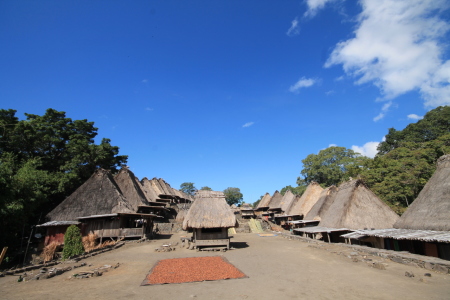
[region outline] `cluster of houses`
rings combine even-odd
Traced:
[[[403,251],[450,260],[450,155],[444,155],[437,161],[437,169],[417,198],[401,217],[379,198],[359,179],[347,181],[338,186],[332,186],[325,189],[315,182],[311,183],[301,197],[288,191],[283,195],[277,191],[271,196],[268,192],[264,195],[256,208],[244,204],[239,210],[243,219],[259,218],[271,221],[295,234],[328,242],[338,242],[364,245],[390,250]],[[78,189],[47,215],[48,222],[39,226],[47,229],[45,246],[54,241],[63,243],[65,230],[72,224],[78,225],[83,235],[95,234],[100,238],[151,238],[154,231],[154,225],[161,222],[171,222],[182,224],[182,228],[193,232],[193,236],[189,240],[191,248],[210,247],[218,247],[225,250],[230,248],[228,229],[238,226],[235,213],[226,202],[224,194],[220,192],[199,190],[194,197],[172,188],[162,179],[143,179],[139,181],[129,169],[124,167],[114,176],[108,171],[99,169]]]
[[[295,195],[288,191],[283,196],[277,191],[271,196],[267,193],[261,200],[256,208],[246,207],[241,208],[242,216],[246,218],[261,218],[269,220],[299,235],[328,242],[338,242],[363,245],[390,250],[403,251],[450,260],[450,155],[445,155],[437,160],[437,169],[413,203],[408,208],[401,218],[358,179],[345,182],[338,186],[333,186],[323,189],[318,183],[311,183],[301,197]]]
[[[128,168],[124,167],[114,176],[107,170],[99,169],[81,186],[46,216],[47,222],[37,226],[46,229],[44,246],[53,242],[64,243],[64,234],[68,226],[75,224],[80,227],[82,235],[95,234],[101,239],[106,238],[151,238],[153,234],[154,223],[174,221],[178,211],[187,209],[193,201],[193,197],[173,188],[162,179],[154,178],[150,180],[144,177],[140,182]]]

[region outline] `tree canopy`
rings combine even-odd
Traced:
[[[44,221],[44,216],[90,177],[97,168],[105,168],[114,173],[128,160],[126,155],[118,155],[119,147],[110,145],[110,139],[103,139],[100,144],[95,144],[94,139],[97,135],[97,129],[93,123],[86,120],[74,120],[67,118],[65,113],[48,108],[44,115],[25,114],[27,120],[20,120],[15,115],[17,110],[9,109],[0,109],[0,194],[0,227],[9,229],[0,231],[0,245],[10,245],[19,235],[22,230],[23,225],[28,226],[36,224],[40,221]]]
[[[298,186],[308,185],[313,181],[319,183],[322,187],[336,185],[346,180],[350,177],[357,175],[358,173],[363,167],[368,158],[363,156],[362,155],[344,147],[333,146],[320,151],[318,154],[310,154],[302,161],[303,165],[301,172],[302,177],[298,177],[297,182]]]
[[[210,187],[206,186],[203,187],[199,190],[203,190],[212,191],[212,189]]]
[[[190,182],[185,182],[180,185],[180,190],[185,193],[189,195],[194,196],[194,195],[197,190],[194,185],[194,183]]]
[[[226,200],[229,205],[236,205],[240,204],[243,199],[243,194],[241,193],[239,188],[233,187],[229,187],[223,191]]]

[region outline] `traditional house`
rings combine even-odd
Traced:
[[[271,199],[271,197],[269,193],[266,193],[258,204],[255,210],[255,215],[258,217],[262,217],[269,208],[269,203]]]
[[[338,190],[336,186],[335,187],[334,185],[327,188],[322,191],[319,197],[319,200],[313,205],[311,209],[306,215],[304,218],[306,220],[318,220],[320,221],[323,216],[328,210],[334,200],[334,196],[335,196]]]
[[[305,215],[306,216],[313,206],[319,199],[321,193],[324,189],[317,183],[312,181],[308,186],[304,193],[302,195],[300,199],[291,208],[287,214],[294,215],[301,215],[304,220]]]
[[[351,180],[340,185],[331,205],[320,221],[318,228],[301,228],[296,230],[305,234],[313,233],[316,234],[321,233],[323,239],[332,242],[345,242],[344,238],[340,238],[341,235],[358,229],[371,228],[375,229],[392,228],[393,224],[399,219],[398,215],[386,204],[367,188],[361,180]]]
[[[240,212],[243,219],[247,219],[254,218],[255,216],[254,210],[252,206],[251,205],[247,203],[243,203],[240,208]]]
[[[228,235],[228,228],[237,226],[236,217],[225,199],[225,195],[221,192],[198,190],[195,196],[195,200],[184,218],[183,225],[183,230],[193,230],[193,235],[191,240],[192,246],[198,249],[201,247],[213,247],[225,250],[229,249],[230,245],[230,239]]]
[[[83,236],[93,232],[100,238],[107,236],[101,234],[108,230],[108,237],[122,237],[149,236],[149,230],[152,226],[153,220],[156,216],[153,214],[137,213],[139,203],[141,203],[145,205],[146,201],[142,202],[139,197],[132,199],[132,205],[123,194],[121,189],[109,171],[102,169],[98,169],[88,180],[47,215],[48,222],[39,226],[47,228],[46,242],[53,240],[51,236],[59,235],[58,239],[62,239],[67,227],[68,221],[80,224]],[[130,183],[122,179],[124,190],[128,191],[128,195],[137,195],[140,193],[130,191],[135,185]],[[132,177],[122,172],[123,177]],[[124,229],[133,228],[133,232]],[[112,236],[113,233],[120,234]],[[140,231],[139,235],[136,231]]]
[[[300,215],[291,215],[287,214],[293,205],[297,202],[300,197],[299,197],[295,195],[294,195],[290,190],[286,191],[280,203],[281,209],[281,214],[273,216],[276,224],[281,226],[286,229],[290,229],[290,222],[299,220],[303,217]]]
[[[374,230],[360,230],[352,234],[344,235],[348,243],[352,243],[363,244],[385,249],[401,251],[408,251],[412,253],[430,256],[438,257],[443,259],[450,260],[450,155],[444,155],[437,160],[437,169],[419,194],[417,198],[394,225],[394,229]]]
[[[281,203],[283,196],[277,189],[272,196],[269,203],[268,202],[269,209],[266,211],[268,212],[270,217],[268,218],[272,218],[276,215],[274,214],[280,214],[281,212]]]

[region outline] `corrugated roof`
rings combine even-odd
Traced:
[[[450,231],[436,231],[424,230],[402,229],[398,229],[392,228],[390,229],[366,230],[358,230],[353,233],[355,234],[346,234],[341,237],[347,238],[358,239],[363,237],[372,236],[384,238],[391,238],[401,240],[417,240],[429,242],[441,242],[450,243]]]
[[[54,226],[71,225],[76,225],[80,224],[80,222],[74,221],[52,221],[39,225],[35,226],[38,227],[45,227]]]
[[[316,233],[327,232],[327,233],[339,231],[348,231],[351,229],[343,228],[332,228],[317,226],[313,226],[315,227],[307,227],[296,229],[293,230],[296,231],[308,233]]]

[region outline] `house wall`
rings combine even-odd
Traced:
[[[209,229],[203,228],[195,228],[194,231],[194,238],[197,240],[203,240],[220,239],[224,239],[228,238],[228,229],[226,228],[207,228]]]

